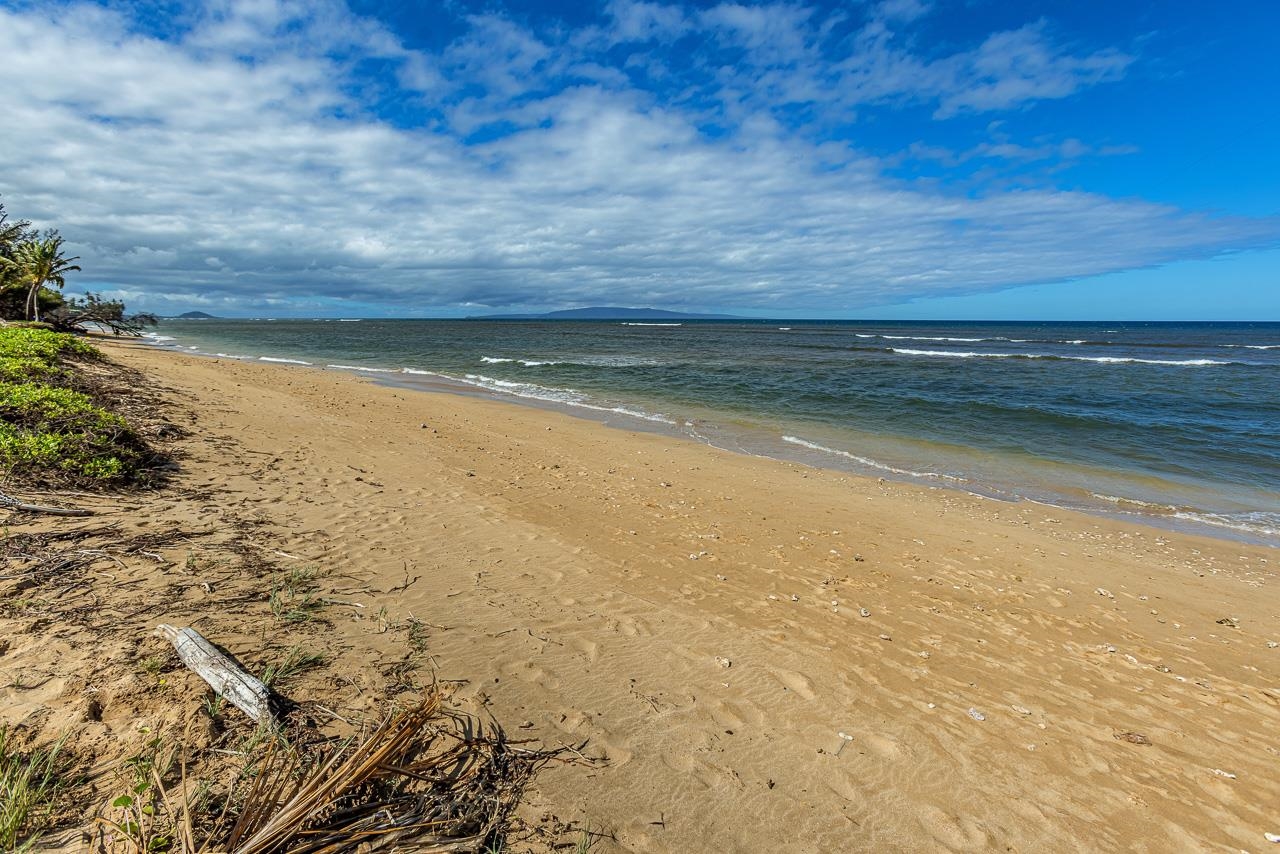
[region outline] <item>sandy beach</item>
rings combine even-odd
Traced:
[[[1264,832],[1280,833],[1280,615],[1276,550],[1168,532],[1060,510],[808,468],[500,402],[383,387],[343,372],[194,357],[126,343],[107,343],[110,357],[142,371],[189,416],[177,480],[186,492],[86,499],[102,515],[133,531],[178,520],[215,527],[219,512],[253,520],[284,558],[320,568],[328,623],[287,629],[331,655],[323,675],[293,685],[296,695],[321,695],[342,715],[367,713],[406,646],[406,620],[415,627],[417,679],[440,679],[459,704],[543,745],[572,745],[593,761],[550,765],[536,778],[519,815],[533,827],[546,815],[603,833],[593,851],[661,852],[1008,851],[1264,851]],[[119,560],[133,601],[159,603],[137,619],[137,647],[89,650],[79,637],[10,613],[0,619],[7,687],[0,689],[0,723],[82,730],[83,746],[136,737],[138,719],[180,722],[199,704],[200,683],[179,667],[167,671],[162,688],[142,675],[95,680],[95,656],[135,658],[165,649],[145,631],[159,621],[199,625],[238,654],[262,648],[264,632],[247,611],[211,608],[221,587],[253,601],[252,578],[215,579],[218,563],[186,558],[187,572],[161,572],[149,558],[134,554]],[[44,672],[46,682],[18,681],[19,672]],[[181,565],[183,545],[162,552]]]

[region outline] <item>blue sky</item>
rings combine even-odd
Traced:
[[[214,3],[0,3],[0,197],[12,213],[63,230],[85,270],[72,284],[121,296],[138,309],[242,315],[449,316],[608,304],[793,317],[1280,320],[1280,65],[1274,58],[1280,3],[998,2],[991,0],[878,0],[862,3],[447,2],[232,0]]]

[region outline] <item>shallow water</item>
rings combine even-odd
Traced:
[[[310,321],[166,321],[152,337],[157,343],[224,357],[291,362],[355,371],[404,384],[422,383],[556,407],[634,427],[679,433],[723,447],[830,467],[949,486],[1001,498],[1024,498],[1280,545],[1280,324],[1056,323],[890,323],[774,321],[660,323],[414,320]]]

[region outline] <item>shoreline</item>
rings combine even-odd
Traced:
[[[891,851],[1259,849],[1277,820],[1267,806],[1280,801],[1276,748],[1261,735],[1280,726],[1275,550],[1049,509],[750,457],[652,434],[613,429],[558,413],[447,394],[411,394],[338,372],[284,370],[279,364],[229,363],[110,341],[103,349],[195,406],[204,442],[230,435],[244,450],[236,460],[193,460],[181,477],[271,526],[285,550],[332,571],[335,598],[357,603],[324,636],[363,663],[390,660],[392,639],[369,616],[421,621],[431,676],[457,688],[453,699],[544,744],[585,744],[593,767],[550,767],[535,780],[523,816],[549,813],[608,831],[600,851]]]
[[[1205,536],[1230,542],[1280,549],[1280,530],[1260,530],[1230,521],[1216,520],[1221,515],[1170,504],[1110,494],[1107,487],[1066,484],[1033,486],[1030,482],[975,480],[947,473],[912,471],[786,433],[795,426],[767,421],[721,429],[722,414],[709,411],[707,421],[679,421],[624,404],[613,406],[566,402],[469,381],[437,371],[338,364],[318,364],[285,357],[227,355],[143,338],[148,347],[207,358],[344,372],[385,386],[429,393],[445,393],[561,413],[621,430],[637,430],[689,441],[729,452],[870,478],[883,478],[902,483],[955,490],[982,499],[1013,504],[1024,502],[1120,522],[1144,525],[1160,531]],[[952,453],[983,454],[979,449],[955,445]]]

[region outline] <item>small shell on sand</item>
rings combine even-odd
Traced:
[[[719,656],[715,656],[715,661],[722,667],[727,669],[731,667],[732,663],[730,659]]]
[[[980,711],[972,707],[968,709],[967,714],[976,721],[985,721],[985,715]]]

